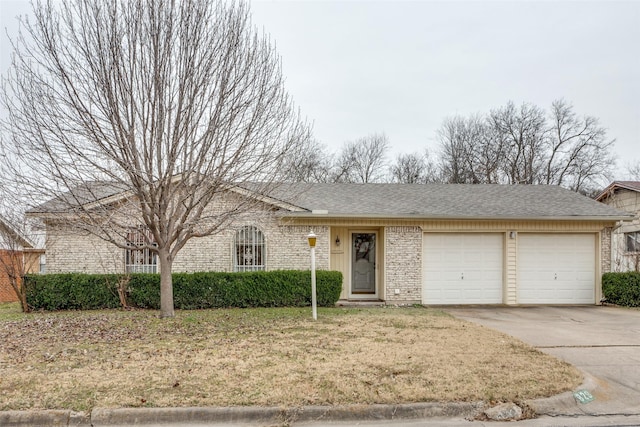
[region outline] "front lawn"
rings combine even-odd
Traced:
[[[94,407],[145,407],[259,405],[271,406],[328,405],[366,403],[400,403],[434,401],[510,401],[548,396],[575,388],[581,381],[581,374],[573,367],[506,335],[456,319],[438,310],[419,308],[320,308],[317,322],[312,321],[310,308],[178,311],[174,319],[158,319],[156,311],[99,311],[20,314],[16,304],[0,304],[0,410],[59,409],[89,410]]]

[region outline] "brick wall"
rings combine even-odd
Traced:
[[[284,269],[301,270],[310,268],[310,251],[306,237],[310,231],[309,226],[300,226],[280,225],[279,220],[273,217],[261,218],[257,212],[255,221],[245,220],[241,223],[237,223],[230,228],[214,235],[190,240],[179,253],[174,262],[173,269],[177,272],[214,271],[233,271],[233,262],[234,244],[237,227],[247,225],[254,225],[264,234],[266,249],[266,270],[279,270]],[[316,269],[329,269],[329,227],[323,226],[313,228],[314,233],[318,236],[316,251]]]
[[[600,235],[601,237],[601,272],[604,273],[611,272],[611,259],[612,229],[611,227],[607,227],[602,230]]]
[[[48,226],[46,244],[47,266],[47,273],[65,273],[69,272],[94,273],[124,272],[124,250],[113,245],[89,233],[81,232],[61,226],[52,227]]]
[[[403,226],[401,227],[386,227],[384,232],[385,238],[385,298],[387,302],[408,303],[420,303],[422,294],[422,228],[415,226]],[[399,288],[399,294],[394,293]]]
[[[116,247],[93,235],[57,227],[47,229],[47,272],[52,273],[71,272],[100,273],[124,271],[124,250]],[[247,217],[231,226],[254,225],[264,233],[266,247],[266,270],[289,269],[310,269],[310,252],[306,237],[310,230],[307,226],[281,225],[278,219],[260,212],[255,212],[255,221],[250,221]],[[173,265],[174,272],[218,271],[233,271],[233,256],[236,228],[230,228],[213,235],[190,240],[177,255]],[[325,226],[312,228],[318,236],[316,251],[316,269],[329,269],[329,228]]]
[[[0,250],[0,302],[11,302],[18,301],[18,299],[12,286],[11,286],[8,274],[12,270],[17,272],[21,271],[18,263],[21,262],[22,254],[7,250]]]

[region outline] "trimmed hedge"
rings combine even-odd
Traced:
[[[603,294],[607,301],[617,305],[633,307],[640,307],[640,272],[626,272],[622,273],[605,273],[602,277],[602,284]]]
[[[307,306],[311,304],[311,271],[279,270],[281,271],[232,273],[210,272],[173,274],[174,305],[178,309],[197,309],[235,307],[262,307]],[[119,275],[111,274],[73,274],[60,274],[30,275],[25,278],[25,282],[28,304],[35,309],[50,310],[65,310],[115,308],[120,306],[117,287]],[[139,308],[160,309],[160,274],[131,274],[127,289],[127,305]],[[335,271],[325,271],[321,270],[316,272],[317,282],[317,301],[319,306],[333,306],[339,298],[342,287],[342,273]]]

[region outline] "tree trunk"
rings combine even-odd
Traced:
[[[174,304],[173,297],[172,274],[172,259],[168,249],[160,249],[158,252],[160,267],[160,306],[161,312],[160,314],[161,318],[167,318],[174,317]]]
[[[20,301],[21,307],[23,312],[26,313],[31,312],[27,302],[26,292],[26,288],[23,282],[24,279],[19,279],[14,277],[10,277],[10,282],[14,290]]]

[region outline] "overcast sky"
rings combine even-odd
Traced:
[[[361,1],[252,1],[254,23],[270,35],[282,58],[287,88],[302,111],[313,123],[315,137],[335,151],[342,143],[376,132],[385,132],[393,148],[392,154],[438,148],[436,132],[444,119],[451,116],[484,113],[513,101],[518,105],[527,102],[548,109],[554,99],[563,98],[573,104],[577,114],[595,116],[617,142],[615,148],[620,168],[631,162],[640,162],[640,1],[541,2],[513,1],[505,2]],[[17,31],[14,16],[30,11],[26,0],[0,0],[0,26],[12,35]],[[3,30],[0,63],[3,74],[9,66],[10,50]]]

